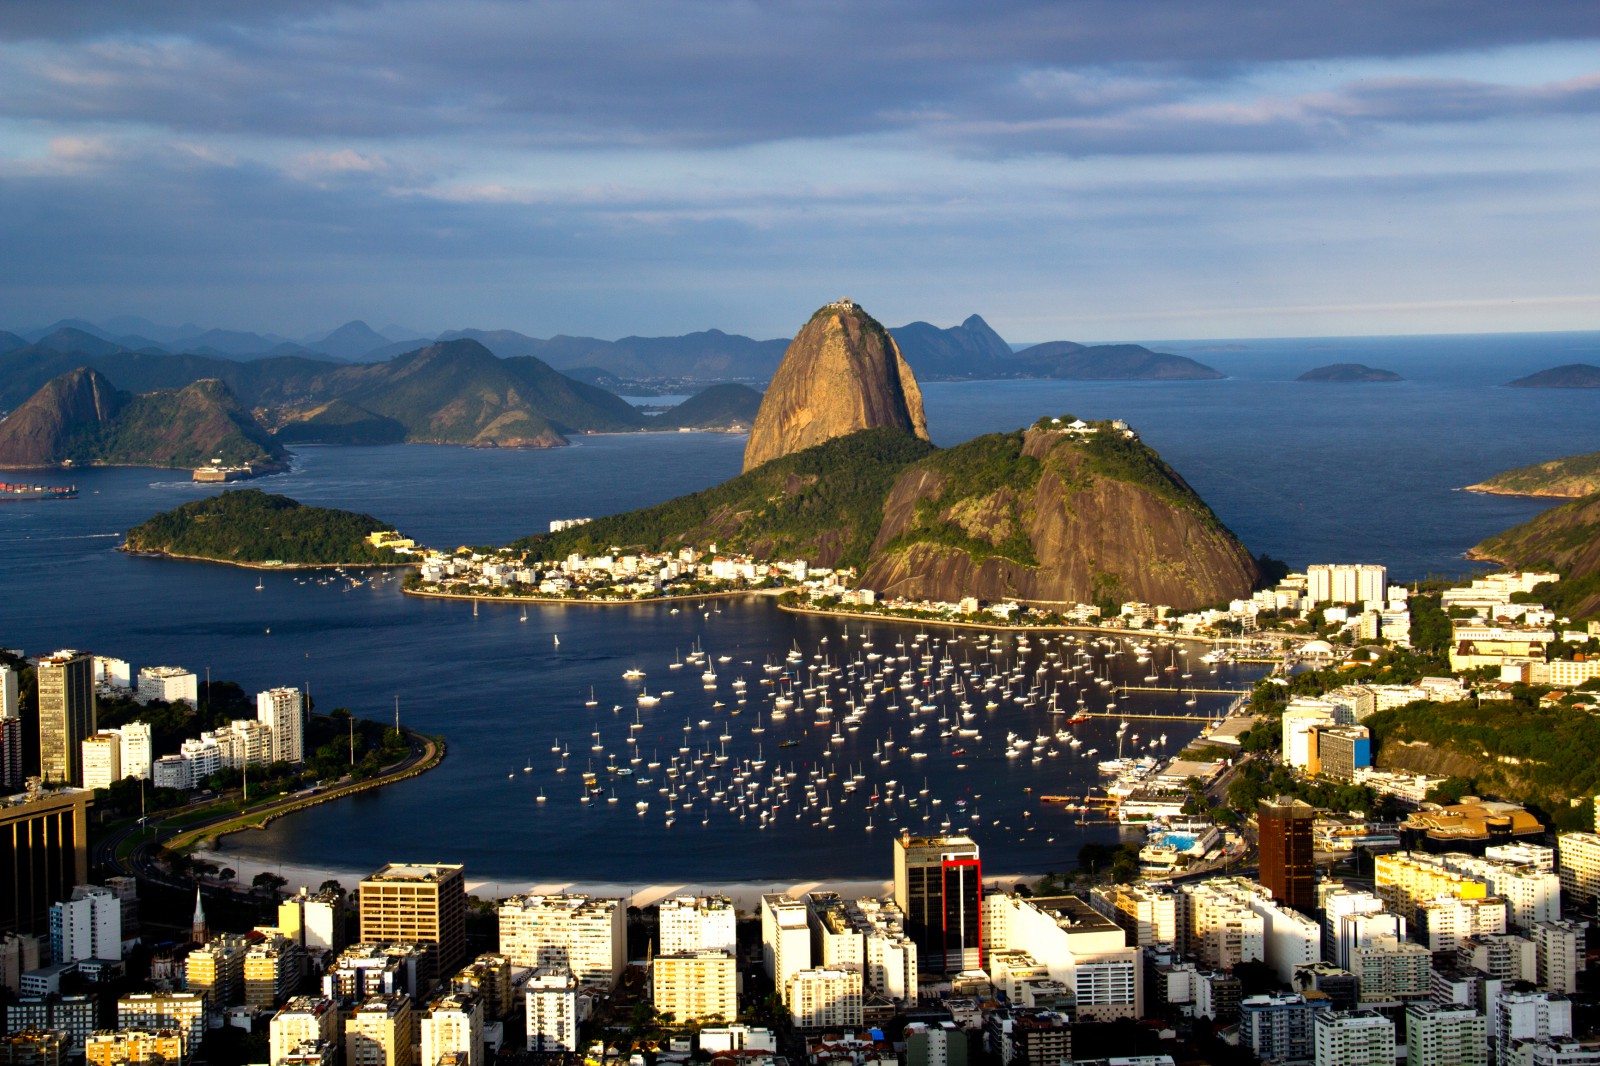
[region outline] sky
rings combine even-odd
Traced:
[[[1014,342],[1600,329],[1600,5],[1591,0],[1262,0],[985,0],[584,0],[580,1],[6,0],[0,21],[0,329],[124,315],[301,336],[354,318],[431,333],[469,326],[608,337],[673,334],[714,327],[760,337],[791,336],[820,304],[847,295],[891,326],[919,318],[948,326],[975,312]]]

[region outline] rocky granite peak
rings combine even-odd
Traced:
[[[926,441],[928,436],[920,389],[897,344],[885,328],[851,300],[845,299],[821,307],[792,340],[758,410],[747,445],[743,467],[746,472],[767,462],[864,429],[883,427],[898,428]]]

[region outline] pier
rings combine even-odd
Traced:
[[[1107,712],[1086,712],[1090,718],[1123,719],[1139,719],[1208,722],[1215,720],[1215,716],[1208,713],[1182,714],[1134,713],[1123,713],[1119,711],[1113,711]]]
[[[1241,696],[1249,694],[1251,690],[1246,688],[1228,687],[1181,687],[1150,685],[1117,685],[1111,690],[1115,693],[1165,693],[1174,695],[1195,694]]]

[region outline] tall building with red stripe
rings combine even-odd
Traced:
[[[912,836],[908,831],[895,840],[895,900],[905,915],[905,930],[918,947],[919,970],[928,973],[953,973],[984,968],[982,876],[978,845],[966,835]]]

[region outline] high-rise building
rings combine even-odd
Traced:
[[[360,882],[358,897],[361,941],[374,943],[409,942],[431,943],[437,946],[439,973],[450,974],[466,959],[465,927],[466,903],[463,866],[443,864],[390,864]]]
[[[1313,605],[1327,602],[1357,604],[1387,602],[1387,572],[1384,566],[1360,564],[1313,564],[1307,567],[1308,597]]]
[[[340,1027],[338,1007],[332,999],[307,996],[298,996],[290,999],[274,1014],[269,1027],[269,1066],[281,1066],[289,1054],[304,1044],[337,1041]]]
[[[710,950],[734,953],[736,949],[735,934],[735,907],[727,896],[681,896],[661,900],[659,906],[659,954],[672,954]]]
[[[0,718],[13,718],[19,716],[19,692],[17,671],[8,664],[0,663]]]
[[[99,1005],[96,997],[88,994],[25,996],[4,1007],[6,1032],[54,1030],[63,1036],[68,1056],[81,1055],[89,1038],[99,1027]]]
[[[245,936],[222,934],[210,939],[208,943],[190,952],[185,958],[185,986],[187,990],[205,995],[210,1009],[218,1010],[243,1003],[244,959],[250,943]]]
[[[347,1017],[345,1025],[345,1066],[412,1066],[412,1011],[409,997],[401,992],[385,997],[370,997],[352,1010]]]
[[[294,940],[278,934],[252,946],[246,952],[243,964],[244,1005],[261,1012],[271,1011],[287,1000],[299,984],[309,965],[305,950]]]
[[[1416,938],[1432,951],[1455,951],[1464,939],[1507,932],[1507,909],[1504,901],[1497,898],[1463,899],[1447,896],[1422,902],[1417,906]]]
[[[80,786],[90,790],[108,788],[123,777],[121,766],[121,735],[114,730],[100,732],[83,739],[80,746]]]
[[[141,1066],[148,1063],[157,1066],[181,1063],[184,1057],[185,1039],[179,1031],[172,1029],[153,1030],[137,1029],[123,1029],[96,1032],[87,1039],[85,1049],[86,1066]]]
[[[1600,833],[1590,832],[1561,833],[1558,837],[1558,873],[1563,891],[1574,903],[1589,903],[1600,897]]]
[[[1537,982],[1540,987],[1549,991],[1569,994],[1576,992],[1577,974],[1583,967],[1585,950],[1587,922],[1574,920],[1553,920],[1535,923],[1530,929],[1536,952]]]
[[[64,1066],[67,1060],[66,1042],[60,1033],[42,1030],[25,1030],[12,1032],[0,1039],[0,1066]]]
[[[956,835],[918,837],[906,832],[894,840],[895,901],[905,915],[906,933],[917,945],[920,966],[924,972],[947,973],[983,969],[982,878],[978,845],[968,836]]]
[[[1564,994],[1546,992],[1503,992],[1495,1002],[1489,1014],[1489,1034],[1493,1060],[1499,1066],[1511,1066],[1514,1043],[1519,1040],[1535,1040],[1568,1037],[1573,1036],[1571,1003]]]
[[[152,735],[149,723],[134,721],[125,724],[117,731],[121,744],[120,755],[122,776],[149,780],[152,775]]]
[[[37,669],[40,758],[40,775],[46,782],[75,785],[81,780],[80,756],[82,740],[96,732],[97,724],[92,655],[64,649],[40,660]]]
[[[305,714],[302,693],[296,688],[282,687],[257,693],[257,719],[271,729],[272,747],[271,761],[297,764],[304,761]]]
[[[73,788],[31,794],[20,802],[0,804],[0,932],[47,933],[50,904],[69,896],[73,887],[88,880],[88,810],[93,793]]]
[[[121,959],[123,902],[111,889],[95,886],[77,886],[71,899],[52,904],[50,915],[50,937],[52,961],[56,963],[73,962],[91,959]]]
[[[653,1003],[658,1014],[670,1014],[678,1024],[712,1021],[732,1022],[738,1017],[737,974],[736,961],[732,953],[718,950],[703,950],[655,956],[652,965]]]
[[[864,935],[866,952],[863,976],[865,994],[899,1002],[916,1003],[919,991],[917,945],[905,934],[903,914],[892,899],[863,898],[845,904],[845,912],[850,921]]]
[[[568,969],[581,984],[610,986],[620,979],[626,964],[626,901],[620,898],[577,895],[520,895],[502,900],[498,908],[500,952],[518,966],[559,966]]]
[[[1409,1003],[1406,1009],[1406,1032],[1407,1066],[1488,1066],[1487,1019],[1476,1008],[1430,1002]]]
[[[24,782],[24,724],[21,717],[0,717],[0,796],[22,789]]]
[[[1258,829],[1260,864],[1260,880],[1278,903],[1308,913],[1315,907],[1313,848],[1312,833],[1316,809],[1301,800],[1281,797],[1272,801],[1263,800],[1258,807]]]
[[[564,967],[538,967],[525,984],[525,999],[527,1051],[539,1053],[576,1052],[579,1037],[577,1011],[578,984]]]
[[[1475,878],[1464,876],[1447,869],[1439,857],[1425,853],[1401,851],[1377,855],[1374,859],[1375,892],[1392,911],[1412,922],[1416,921],[1421,903],[1447,896],[1460,899],[1483,899],[1489,896],[1485,883]]]
[[[485,1061],[483,1005],[477,998],[469,994],[449,992],[434,999],[421,1019],[421,1063],[437,1066],[446,1056],[453,1056],[457,1066],[482,1066]]]
[[[1098,886],[1091,891],[1091,904],[1126,931],[1130,944],[1137,947],[1151,947],[1161,944],[1175,945],[1179,941],[1177,897],[1168,886],[1144,884],[1119,884],[1107,886]]]
[[[762,937],[764,966],[781,1000],[787,1005],[788,986],[794,974],[812,966],[812,941],[808,922],[809,912],[805,903],[785,895],[769,894],[761,897]]]
[[[501,1021],[509,1017],[516,1005],[511,961],[506,955],[487,953],[480,955],[455,975],[450,984],[452,990],[474,995],[482,1002],[486,1021]]]
[[[139,702],[146,703],[154,701],[173,702],[186,702],[193,708],[198,708],[198,686],[196,674],[180,667],[166,666],[152,666],[140,669],[137,681],[137,698]]]
[[[1320,1011],[1315,1014],[1313,1023],[1314,1055],[1315,1066],[1394,1066],[1396,1045],[1394,1023],[1374,1010]]]
[[[207,1010],[203,995],[198,992],[159,992],[155,993],[133,993],[122,996],[117,1003],[117,1023],[120,1028],[175,1029],[186,1035],[185,1051],[187,1056],[197,1049],[205,1032]]]
[[[1530,929],[1535,923],[1559,919],[1561,912],[1561,889],[1559,875],[1530,863],[1494,859],[1453,852],[1439,857],[1447,869],[1484,882],[1489,895],[1506,901],[1510,923],[1522,929]]]
[[[1313,1005],[1303,995],[1258,995],[1244,998],[1239,1005],[1240,1018],[1239,1025],[1240,1042],[1263,1062],[1272,1061],[1309,1063],[1314,1058]]]
[[[1123,929],[1074,896],[1032,898],[995,892],[985,898],[985,923],[990,952],[1024,951],[1055,980],[1072,993],[1078,1017],[1085,1021],[1110,1021],[1122,1018],[1136,1019],[1143,1015],[1143,970],[1140,948],[1127,946]]]
[[[327,950],[336,951],[343,947],[343,900],[340,894],[332,889],[322,890],[315,893],[304,887],[298,892],[279,903],[278,927],[284,934],[310,950]]]
[[[1431,994],[1431,953],[1423,945],[1384,936],[1357,947],[1351,953],[1349,968],[1359,979],[1361,1002],[1367,1006],[1398,1004],[1428,998]]]
[[[854,1027],[863,1024],[863,999],[861,971],[857,966],[811,968],[798,971],[789,980],[787,1000],[793,1025],[799,1029]]]

